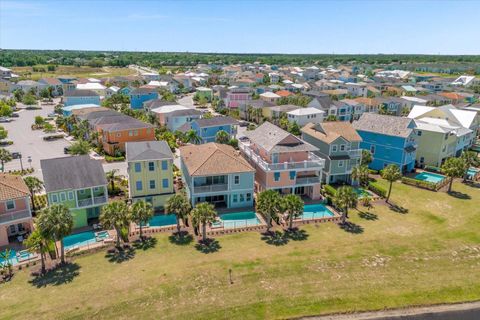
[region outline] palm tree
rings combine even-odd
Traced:
[[[368,183],[369,175],[368,167],[365,165],[361,165],[353,168],[352,171],[351,176],[352,174],[352,179],[358,181],[360,185],[365,185]]]
[[[390,198],[392,187],[393,182],[394,182],[401,178],[402,175],[397,165],[393,164],[390,164],[383,169],[381,175],[385,180],[389,181],[389,190],[387,196],[386,202],[388,203]]]
[[[87,141],[83,140],[78,140],[71,145],[69,149],[69,153],[73,155],[85,155],[89,153],[91,147],[89,143]]]
[[[34,199],[35,193],[36,193],[40,192],[43,188],[43,182],[39,179],[37,177],[29,176],[24,178],[24,180],[30,192],[31,197],[32,209],[34,212],[36,211]]]
[[[192,216],[195,221],[202,224],[202,242],[204,242],[205,243],[207,239],[206,234],[206,225],[215,221],[217,214],[212,204],[205,202],[201,202],[203,203],[198,203],[192,211]]]
[[[461,177],[465,172],[465,162],[463,158],[456,158],[452,157],[447,159],[446,160],[442,165],[441,168],[441,172],[450,178],[448,190],[449,194],[452,190],[452,186],[454,178],[459,177]]]
[[[51,243],[50,239],[44,237],[40,231],[37,227],[29,236],[25,241],[24,244],[31,253],[40,253],[41,261],[41,273],[45,275],[46,271],[45,264],[46,254]]]
[[[361,164],[361,165],[365,165],[368,166],[372,161],[372,155],[370,151],[368,150],[363,149],[362,151]]]
[[[2,166],[2,172],[5,172],[5,163],[12,161],[12,159],[13,159],[11,154],[7,149],[1,148],[0,148],[0,162]]]
[[[72,231],[74,223],[73,217],[68,209],[65,205],[61,204],[56,204],[42,210],[37,219],[37,226],[45,238],[49,238],[54,240],[60,242],[61,252],[61,263],[64,264],[65,263],[63,238],[70,234]]]
[[[253,110],[254,110],[252,106],[249,105],[247,108],[246,116],[247,121],[251,121],[252,116],[253,112]]]
[[[177,234],[180,234],[180,219],[186,224],[187,219],[189,214],[191,210],[191,204],[183,193],[179,193],[174,195],[168,199],[165,205],[165,212],[172,213],[176,215],[177,225]]]
[[[230,139],[230,138],[229,134],[225,131],[224,130],[220,130],[216,133],[215,140],[216,142],[222,144],[227,144]]]
[[[464,151],[461,156],[462,160],[463,159],[465,166],[464,170],[465,170],[464,178],[464,182],[465,182],[468,175],[467,172],[468,171],[470,167],[478,166],[480,162],[478,158],[477,153],[472,151]]]
[[[199,136],[195,130],[191,129],[186,134],[186,141],[195,144],[199,144],[202,142],[202,138]]]
[[[339,188],[338,188],[334,196],[333,201],[334,205],[342,211],[342,224],[345,224],[346,220],[348,217],[348,209],[356,207],[358,200],[358,196],[351,186],[344,186]]]
[[[114,228],[117,234],[116,237],[116,247],[120,249],[120,234],[122,229],[128,226],[130,221],[129,216],[129,211],[127,205],[122,201],[113,201],[102,207],[102,211],[100,217],[100,221],[104,227],[109,229]]]
[[[289,230],[293,229],[293,220],[299,216],[303,214],[304,207],[304,203],[300,196],[293,194],[289,194],[283,198],[283,208],[288,215],[289,219]]]
[[[280,212],[282,208],[282,199],[278,192],[271,190],[262,191],[259,195],[258,194],[256,207],[258,212],[262,214],[266,218],[267,226],[267,232],[270,232],[270,228],[272,227],[272,219],[276,218]]]
[[[115,190],[115,181],[117,178],[117,176],[116,175],[119,170],[117,169],[112,169],[106,173],[106,176],[107,180],[110,184],[112,192]]]
[[[140,240],[142,241],[144,240],[142,230],[142,225],[147,224],[149,220],[153,217],[154,213],[153,207],[151,203],[141,200],[143,201],[138,201],[134,203],[131,207],[131,220],[136,223],[139,227],[140,233]]]

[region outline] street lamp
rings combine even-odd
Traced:
[[[32,169],[32,159],[30,155],[29,157],[28,155],[27,160],[30,166],[30,169]]]

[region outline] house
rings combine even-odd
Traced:
[[[67,106],[83,104],[91,104],[100,105],[100,97],[96,92],[89,90],[73,90],[65,92],[65,93],[63,97],[63,102],[64,106]]]
[[[12,70],[8,68],[0,66],[0,78],[4,79],[8,79],[7,80],[15,77],[19,77],[17,75],[13,74]]]
[[[256,170],[255,177],[255,184],[256,192],[272,189],[277,191],[282,194],[296,194],[308,197],[315,200],[320,198],[321,176],[325,161],[314,154],[319,149],[269,122],[265,122],[256,129],[245,133],[248,140],[239,142],[239,146],[243,155]]]
[[[189,123],[185,123],[183,126],[178,129],[179,131],[186,132],[190,130],[194,130],[201,139],[201,144],[212,142],[216,142],[216,134],[220,131],[225,131],[231,138],[235,137],[237,130],[238,121],[230,117],[218,116],[219,117],[196,119]]]
[[[169,130],[173,132],[177,130],[186,123],[190,123],[195,120],[200,119],[203,114],[200,110],[195,109],[186,107],[182,105],[176,104],[171,104],[171,101],[170,104],[159,106],[150,110],[158,118],[158,123],[162,126],[166,126]]]
[[[51,88],[53,96],[59,96],[63,95],[63,84],[59,79],[55,78],[42,78],[37,81],[42,85],[47,88]]]
[[[132,109],[137,109],[135,110],[142,109],[143,107],[143,103],[149,100],[156,99],[158,99],[159,96],[157,90],[153,88],[136,88],[129,93],[130,101],[130,105]]]
[[[357,102],[357,104],[361,105],[363,109],[363,112],[367,112],[378,113],[379,107],[380,109],[381,103],[375,98],[371,98],[360,97],[353,99],[353,100]]]
[[[86,83],[79,83],[76,85],[76,89],[81,90],[90,90],[96,92],[99,96],[104,97],[106,94],[106,87],[100,83],[98,82],[88,82]]]
[[[349,122],[327,122],[323,123],[310,123],[306,125],[301,129],[302,135],[302,139],[319,149],[314,153],[325,160],[322,177],[324,183],[332,184],[335,183],[346,183],[351,184],[353,181],[351,175],[353,168],[360,165],[362,154],[360,147],[361,137]]]
[[[175,193],[173,179],[173,161],[174,157],[168,144],[164,141],[147,141],[143,142],[126,142],[126,158],[127,164],[129,197],[134,202],[142,200],[151,203],[154,209],[158,210],[163,208],[167,200]]]
[[[68,117],[72,115],[74,110],[80,110],[82,109],[97,108],[101,106],[94,104],[79,104],[81,105],[76,105],[64,106],[62,109],[62,113],[64,117]]]
[[[461,155],[463,151],[468,150],[474,143],[479,124],[475,111],[460,110],[450,105],[446,105],[441,107],[434,107],[415,105],[409,113],[408,118],[414,119],[417,127],[416,134],[417,134],[418,146],[416,157],[418,166],[422,166],[426,165],[440,167],[448,157],[457,157]]]
[[[476,76],[471,76],[463,75],[459,77],[452,82],[451,85],[456,86],[461,86],[468,87],[473,85],[479,82],[475,77]]]
[[[283,116],[287,117],[286,116],[289,111],[295,110],[302,107],[300,107],[295,105],[288,104],[284,105],[280,105],[274,106],[268,108],[264,108],[263,113],[264,117],[268,120],[275,120],[272,122],[276,123],[276,120],[280,119]]]
[[[28,188],[21,176],[2,173],[0,173],[0,247],[8,245],[18,240],[25,238],[27,234],[33,231],[33,221],[30,206],[31,201],[30,197],[30,193]]]
[[[260,99],[269,102],[276,103],[281,97],[278,95],[272,92],[265,92],[259,95]]]
[[[290,123],[296,122],[299,126],[303,126],[309,123],[314,123],[314,124],[323,122],[325,112],[321,110],[311,107],[301,108],[301,107],[294,110],[287,112],[287,118]]]
[[[186,187],[187,195],[193,206],[201,202],[206,202],[211,203],[218,207],[234,208],[249,207],[253,207],[254,185],[254,181],[255,169],[232,147],[228,145],[215,143],[208,143],[200,145],[189,145],[180,147],[181,169],[183,177]]]
[[[374,98],[379,102],[379,111],[382,110],[385,114],[394,115],[400,116],[402,114],[403,108],[407,103],[404,99],[396,97],[376,97],[378,98]]]
[[[229,108],[236,108],[245,109],[245,107],[252,99],[252,89],[247,87],[233,87],[235,88],[230,88],[225,94],[224,102],[226,107]]]
[[[160,80],[160,76],[159,73],[155,72],[143,72],[142,71],[141,76],[144,80],[148,82],[151,81]]]
[[[278,90],[280,91],[276,91],[275,94],[279,95],[281,98],[285,98],[293,95],[293,93],[287,90]]]
[[[74,219],[74,228],[86,227],[98,220],[102,208],[108,201],[107,182],[101,161],[91,159],[88,155],[48,159],[44,159],[40,161],[45,189],[47,196],[47,201],[49,205],[58,204],[62,204],[68,207]]]
[[[36,95],[38,95],[42,89],[46,87],[45,85],[39,82],[31,80],[20,80],[22,81],[18,81],[15,85],[15,89],[19,89],[26,93],[31,92],[32,92]]]
[[[360,83],[348,82],[344,84],[346,85],[345,86],[349,95],[351,96],[358,97],[367,97],[368,91],[366,84],[367,83]]]
[[[353,126],[363,140],[360,144],[361,149],[368,150],[372,155],[373,160],[369,165],[370,169],[380,170],[388,165],[393,164],[397,165],[403,173],[414,170],[417,146],[415,127],[415,122],[411,119],[401,117],[368,113],[364,113],[359,120],[353,122]]]

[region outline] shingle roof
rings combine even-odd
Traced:
[[[74,90],[68,91],[63,95],[66,97],[76,97],[93,96],[99,96],[97,93],[91,90],[85,90],[78,89]]]
[[[173,159],[173,155],[169,146],[165,141],[148,141],[144,142],[126,142],[126,157],[127,161],[137,161],[154,160],[169,159]]]
[[[372,113],[364,113],[358,121],[353,122],[353,127],[358,130],[384,134],[393,136],[408,137],[412,131],[411,124],[413,120],[412,119],[395,116],[374,114]]]
[[[247,172],[254,172],[255,170],[234,148],[228,145],[213,143],[206,143],[208,144],[196,145],[189,145],[180,147],[180,152],[182,160],[190,176],[199,176],[223,174]]]
[[[62,85],[62,82],[57,78],[42,78],[38,81],[40,82],[47,83],[45,84],[52,85]]]
[[[230,125],[234,125],[238,124],[238,121],[230,117],[226,116],[217,116],[219,117],[208,118],[204,118],[196,120],[195,121],[198,125],[200,127],[209,127],[213,126]]]
[[[40,161],[43,175],[45,188],[46,192],[51,192],[70,189],[79,189],[105,185],[107,184],[105,173],[102,166],[101,161],[92,159],[87,155],[81,156],[65,157],[61,158],[45,159]]]
[[[316,124],[310,123],[304,126],[301,130],[302,132],[322,141],[329,144],[337,139],[337,138],[342,137],[346,140],[351,142],[356,141],[362,141],[362,139],[357,132],[349,122],[327,122]]]
[[[156,93],[157,88],[140,87],[135,89],[130,92],[130,95],[136,95],[147,94]]]
[[[0,201],[3,201],[25,197],[30,195],[29,190],[22,177],[16,175],[12,175],[3,173],[0,173]]]

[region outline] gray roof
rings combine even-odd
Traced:
[[[307,151],[314,151],[318,150],[317,148],[296,137],[290,133],[280,128],[269,122],[265,122],[254,130],[245,132],[245,135],[250,141],[264,149],[268,152],[284,152]],[[283,143],[281,142],[290,136],[288,143]]]
[[[69,97],[75,97],[94,96],[99,96],[95,91],[89,90],[76,89],[76,90],[67,91],[64,95],[64,96]]]
[[[173,111],[168,115],[173,116],[193,116],[197,115],[199,116],[203,114],[203,112],[202,111],[191,108],[187,108],[189,109],[177,110]]]
[[[101,161],[92,159],[87,155],[79,156],[48,159],[41,160],[41,166],[45,188],[46,192],[52,192],[70,189],[80,189],[98,186],[107,185],[107,182]]]
[[[209,127],[213,126],[230,125],[234,125],[238,124],[238,121],[230,117],[226,116],[217,116],[219,117],[207,118],[209,119],[204,118],[196,120],[195,121],[198,125],[200,127]]]
[[[169,146],[166,141],[148,141],[144,142],[126,142],[126,157],[127,161],[139,161],[152,160],[173,159],[173,155]]]
[[[409,136],[413,130],[412,119],[402,117],[376,114],[372,113],[363,113],[359,120],[353,122],[353,127],[357,130],[379,133],[387,135],[403,137],[405,138]]]

